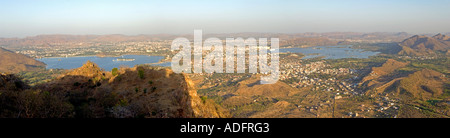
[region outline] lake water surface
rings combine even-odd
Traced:
[[[55,57],[36,59],[43,62],[47,65],[46,69],[57,69],[55,68],[64,69],[72,69],[81,67],[81,66],[89,60],[95,63],[100,67],[106,70],[111,72],[112,68],[119,67],[122,65],[132,67],[139,64],[143,64],[156,63],[160,60],[164,58],[163,56],[156,56],[136,55],[124,55],[120,57],[99,57],[95,56],[77,57]],[[117,61],[116,62],[117,58],[125,58],[136,59],[133,61]],[[162,63],[160,64],[155,64],[153,65],[166,66],[170,66],[170,64],[166,64]]]
[[[364,49],[353,49],[352,46],[314,46],[316,47],[298,48],[288,48],[280,49],[279,52],[282,53],[288,52],[297,53],[301,53],[305,55],[306,56],[302,59],[306,59],[324,56],[324,59],[331,59],[352,58],[368,58],[369,56],[373,56],[378,54],[380,52],[366,51],[362,50]]]
[[[41,61],[47,64],[47,69],[54,69],[58,68],[63,69],[72,69],[81,67],[85,63],[89,60],[99,65],[99,66],[109,72],[112,68],[119,67],[122,65],[132,67],[139,64],[145,64],[156,63],[160,60],[164,58],[163,56],[157,56],[135,55],[124,55],[120,57],[99,57],[95,56],[79,57],[60,57],[42,58],[37,60]],[[361,49],[354,49],[349,46],[315,46],[317,47],[297,48],[289,48],[279,49],[280,53],[288,52],[297,53],[301,53],[306,56],[302,59],[306,59],[324,56],[325,59],[330,59],[353,58],[367,58],[370,56],[374,56],[380,52],[365,51]],[[113,61],[118,59],[116,58],[129,58],[136,59],[133,61]],[[169,66],[172,64],[169,62],[163,62],[165,63],[153,64],[151,65],[158,66]]]

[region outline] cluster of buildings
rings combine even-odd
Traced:
[[[387,96],[383,96],[383,97],[376,101],[375,103],[376,107],[375,111],[382,113],[390,114],[389,113],[389,112],[393,111],[389,109],[394,109],[392,110],[397,111],[399,108],[400,107],[396,104],[400,101],[397,99],[390,98]]]
[[[301,62],[291,63],[285,63],[281,64],[281,80],[299,77],[301,77],[304,75],[309,75],[313,73],[327,74],[334,75],[343,75],[352,74],[356,72],[356,70],[345,68],[326,68],[331,66],[329,65],[328,65],[323,61],[319,61],[317,62],[313,62],[309,64],[304,64],[304,66]]]
[[[398,58],[409,59],[425,60],[429,60],[436,59],[438,58],[435,56],[398,56]]]
[[[280,80],[285,80],[290,79],[295,81],[289,84],[293,87],[299,88],[304,87],[308,87],[312,86],[311,90],[315,91],[317,90],[328,91],[341,92],[345,94],[354,92],[354,87],[356,87],[356,84],[348,83],[343,80],[338,80],[335,76],[341,75],[345,75],[354,74],[355,70],[346,68],[331,68],[325,61],[321,61],[313,62],[306,64],[304,64],[299,60],[292,62],[287,62],[281,61],[284,63],[280,64],[281,75]],[[318,77],[322,75],[325,77]],[[315,73],[317,75],[311,75]]]
[[[46,46],[25,47],[21,49],[15,50],[19,53],[27,55],[34,58],[55,57],[62,57],[85,56],[91,56],[99,54],[111,55],[134,54],[142,54],[163,55],[170,52],[171,41],[165,40],[159,40],[157,41],[132,41],[112,43],[113,42],[97,42],[75,43],[65,43],[49,44]]]

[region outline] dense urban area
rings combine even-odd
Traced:
[[[280,37],[280,48],[301,48],[319,46],[326,46],[349,45],[354,49],[379,52],[379,54],[365,58],[354,58],[328,59],[324,57],[305,58],[305,54],[288,52],[280,53],[280,80],[274,84],[259,84],[259,77],[265,75],[256,73],[201,73],[185,74],[185,81],[193,85],[191,89],[197,92],[205,106],[214,106],[226,115],[218,114],[223,117],[291,117],[295,118],[302,117],[313,118],[318,117],[333,118],[366,118],[381,117],[386,118],[409,117],[449,117],[450,97],[448,74],[450,38],[444,34],[412,35],[404,33],[325,33],[321,34],[309,33],[302,34],[258,34],[270,37]],[[141,55],[164,56],[161,62],[167,62],[179,51],[172,51],[170,47],[174,36],[96,36],[44,35],[39,37],[0,39],[0,44],[5,52],[11,52],[25,55],[30,58],[37,59],[51,57],[75,57],[82,56],[115,57],[123,55]],[[154,79],[146,80],[153,77],[144,75],[141,68],[147,68],[157,70],[171,69],[168,67],[158,67],[146,65],[136,65],[136,67],[118,67],[112,70],[102,70],[103,77],[88,80],[95,82],[95,86],[79,82],[72,85],[78,89],[85,85],[89,88],[99,87],[106,90],[112,89],[124,97],[118,99],[118,103],[104,108],[106,115],[113,114],[117,117],[129,117],[134,115],[123,116],[117,115],[119,110],[124,113],[132,108],[129,102],[140,95],[129,96],[127,89],[132,93],[150,93],[174,82],[159,82]],[[70,70],[62,69],[47,69],[39,64],[40,69],[25,69],[15,73],[24,83],[28,83],[27,87],[46,93],[52,85],[70,74],[76,74],[84,76],[82,68],[93,72],[88,66]],[[142,80],[130,80],[136,84],[129,88],[112,88],[104,86],[107,80],[112,84],[119,78],[123,80],[130,68],[137,71]],[[142,113],[146,117],[171,117],[163,111],[153,110],[148,113]],[[74,111],[78,113],[90,109],[82,107],[73,101],[69,102],[76,107]],[[244,38],[253,34],[233,34],[232,36],[240,35]],[[226,33],[218,37],[227,37]],[[143,80],[147,81],[143,83],[137,82]],[[8,74],[2,74],[5,78]]]

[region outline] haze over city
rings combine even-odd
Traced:
[[[18,131],[36,136],[32,131],[48,134],[55,132],[84,135],[99,132],[104,137],[108,134],[164,136],[238,136],[307,136],[316,131],[334,135],[361,132],[386,136],[397,130],[406,130],[414,133],[445,133],[449,127],[440,127],[446,122],[436,119],[430,120],[425,118],[450,118],[450,0],[191,0],[0,0],[0,129],[2,133]],[[116,122],[115,118],[127,118]],[[387,118],[381,120],[363,118]],[[213,120],[201,118],[219,118]],[[412,118],[407,120],[395,118]]]
[[[251,32],[286,33],[322,32],[389,32],[428,33],[450,32],[450,11],[448,7],[450,1],[440,0],[429,0],[425,1],[413,0],[383,0],[371,1],[349,0],[342,1],[328,0],[315,1],[299,0],[289,0],[281,1],[271,0],[257,1],[253,0],[241,1],[234,0],[222,1],[216,1],[198,0],[194,1],[172,0],[162,1],[112,0],[98,1],[80,0],[74,1],[64,0],[60,1],[44,0],[13,0],[11,1],[0,1],[0,37],[23,37],[44,34],[72,34],[77,35],[94,34],[98,35],[111,34],[137,35],[142,34],[191,34],[194,29],[203,29],[204,33],[228,33]]]

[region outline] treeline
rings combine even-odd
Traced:
[[[73,117],[73,106],[68,100],[64,98],[64,96],[52,94],[50,92],[30,89],[30,86],[29,86],[18,78],[10,74],[6,75],[2,74],[0,77],[0,118],[52,118]]]
[[[124,105],[119,96],[112,93],[107,92],[107,90],[101,90],[98,92],[89,91],[89,89],[95,89],[100,85],[91,82],[85,83],[74,82],[73,85],[72,91],[57,90],[49,92],[45,89],[45,85],[32,87],[30,86],[19,78],[12,74],[1,74],[0,79],[0,118],[83,118],[118,117],[113,114],[120,114],[119,111],[114,110],[114,107]],[[83,87],[86,89],[73,89],[77,87]]]

